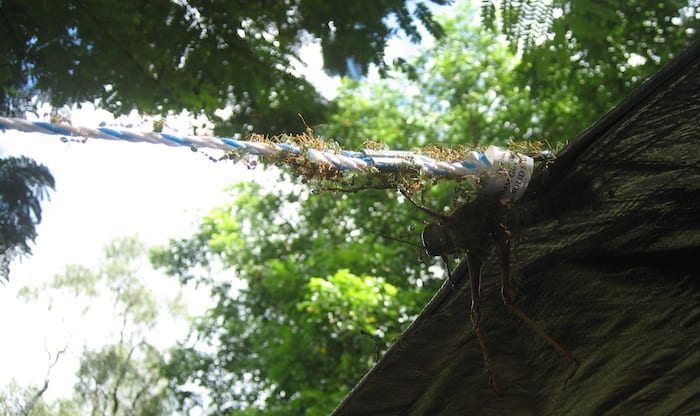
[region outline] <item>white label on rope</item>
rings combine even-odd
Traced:
[[[497,195],[514,200],[519,199],[524,193],[528,185],[533,172],[534,160],[528,156],[511,152],[494,146],[489,146],[484,153],[491,166],[482,177],[481,183],[483,192],[489,195]]]

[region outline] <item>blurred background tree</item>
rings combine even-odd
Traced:
[[[49,401],[43,396],[53,379],[52,369],[71,347],[70,340],[75,334],[65,333],[65,346],[57,352],[47,350],[50,360],[43,386],[23,386],[13,383],[0,392],[0,414],[36,416],[43,415],[169,415],[177,412],[177,402],[160,370],[165,357],[157,345],[159,335],[154,331],[159,322],[175,317],[184,317],[184,308],[178,295],[172,296],[157,292],[152,281],[146,278],[147,250],[136,237],[125,237],[112,242],[104,248],[104,257],[95,268],[82,265],[68,265],[63,273],[57,275],[47,284],[24,287],[19,294],[24,301],[44,305],[48,314],[62,314],[60,323],[80,332],[81,322],[101,317],[104,331],[102,343],[97,345],[83,344],[72,397]]]

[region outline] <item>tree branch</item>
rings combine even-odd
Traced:
[[[48,348],[46,338],[44,340],[44,347],[48,357],[48,367],[42,387],[38,389],[22,410],[23,415],[29,415],[48,388],[50,380],[50,375],[52,370],[58,362],[60,358],[67,350],[70,339],[66,343],[64,347],[56,353],[52,361],[52,355]]]

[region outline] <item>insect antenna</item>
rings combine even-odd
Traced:
[[[398,237],[396,237],[382,233],[377,232],[373,232],[375,235],[388,239],[402,243],[418,248],[422,250],[424,248],[423,246]]]
[[[438,218],[442,220],[447,220],[448,216],[440,213],[430,208],[424,206],[415,202],[406,190],[402,186],[398,190],[409,202],[417,208],[430,215],[434,217]]]

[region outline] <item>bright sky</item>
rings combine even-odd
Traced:
[[[110,316],[91,316],[91,321],[77,321],[78,314],[64,311],[65,305],[56,305],[51,312],[46,310],[46,301],[29,306],[17,297],[17,291],[24,285],[38,286],[64,270],[66,264],[95,265],[102,255],[104,245],[115,238],[136,234],[148,245],[165,244],[169,238],[188,237],[196,228],[196,219],[225,200],[224,188],[237,181],[269,182],[277,177],[260,168],[250,170],[242,163],[234,165],[232,161],[212,162],[204,155],[183,147],[93,139],[84,143],[62,142],[59,136],[7,131],[0,134],[0,157],[25,155],[48,167],[56,180],[56,191],[51,193],[50,200],[42,202],[42,222],[37,226],[38,236],[32,248],[33,255],[11,264],[10,283],[0,286],[0,333],[5,342],[0,343],[0,389],[14,377],[20,384],[42,385],[48,367],[45,344],[52,353],[62,349],[70,339],[69,350],[52,370],[50,387],[45,397],[52,398],[70,394],[78,361],[84,342],[108,336],[104,329],[116,326],[104,323]],[[97,127],[102,120],[108,123],[115,121],[111,114],[86,105],[83,109],[71,108],[70,117],[73,126]],[[332,95],[339,82],[320,72],[321,63],[318,52],[311,48],[304,53],[309,72],[324,93]],[[184,325],[176,328],[171,325],[161,332],[156,341],[165,346],[184,335]],[[151,274],[149,279],[158,282],[158,292],[166,287],[172,292],[172,281],[158,274]],[[182,120],[180,134],[190,134],[187,121]],[[206,299],[193,293],[201,309]],[[220,156],[222,152],[204,149],[210,154]]]
[[[185,237],[193,231],[196,218],[224,200],[224,186],[238,180],[257,180],[263,170],[250,171],[244,167],[227,162],[214,163],[186,148],[174,148],[158,145],[93,140],[86,143],[62,143],[57,136],[45,136],[13,132],[0,133],[1,155],[26,155],[48,167],[56,179],[56,192],[51,193],[51,200],[43,203],[43,214],[32,256],[11,264],[10,282],[0,289],[0,331],[5,341],[0,344],[0,384],[5,384],[11,376],[24,383],[42,383],[46,368],[46,354],[44,350],[44,336],[55,351],[67,338],[52,331],[63,312],[57,307],[47,316],[44,305],[26,305],[15,297],[17,290],[24,284],[36,285],[63,271],[65,265],[71,263],[94,265],[102,255],[102,248],[110,239],[137,233],[147,244],[165,243],[169,237]],[[59,362],[54,375],[60,380],[74,371],[74,360],[83,348],[79,333],[71,339],[69,356]]]
[[[70,394],[83,342],[105,328],[104,317],[95,316],[92,322],[65,322],[59,307],[47,312],[44,302],[39,305],[26,304],[17,298],[17,290],[24,285],[37,285],[62,272],[66,264],[76,263],[92,266],[102,255],[102,249],[109,240],[135,233],[149,245],[166,243],[168,238],[189,236],[194,229],[197,218],[225,199],[224,188],[235,181],[265,181],[262,169],[248,170],[245,166],[224,162],[215,163],[185,147],[175,148],[161,145],[100,140],[89,140],[85,143],[64,143],[56,136],[7,131],[0,134],[0,157],[25,155],[48,167],[56,180],[56,191],[42,205],[43,216],[32,256],[11,264],[10,283],[0,287],[0,332],[3,340],[0,344],[0,390],[12,377],[22,384],[42,385],[47,368],[46,344],[52,353],[60,349],[70,340],[68,353],[52,371],[50,387],[46,395],[48,399]],[[327,96],[332,96],[339,83],[322,73],[319,49],[316,45],[302,49],[301,59],[308,65],[302,72]],[[84,110],[71,109],[71,121],[74,126],[97,127],[101,121],[111,122],[112,118],[108,113],[96,111],[89,105]],[[399,55],[404,57],[415,53],[416,47],[403,40],[394,40],[387,49],[387,61]],[[182,334],[182,328],[168,327],[160,341],[167,345]],[[154,281],[163,282],[165,278],[153,274]]]

